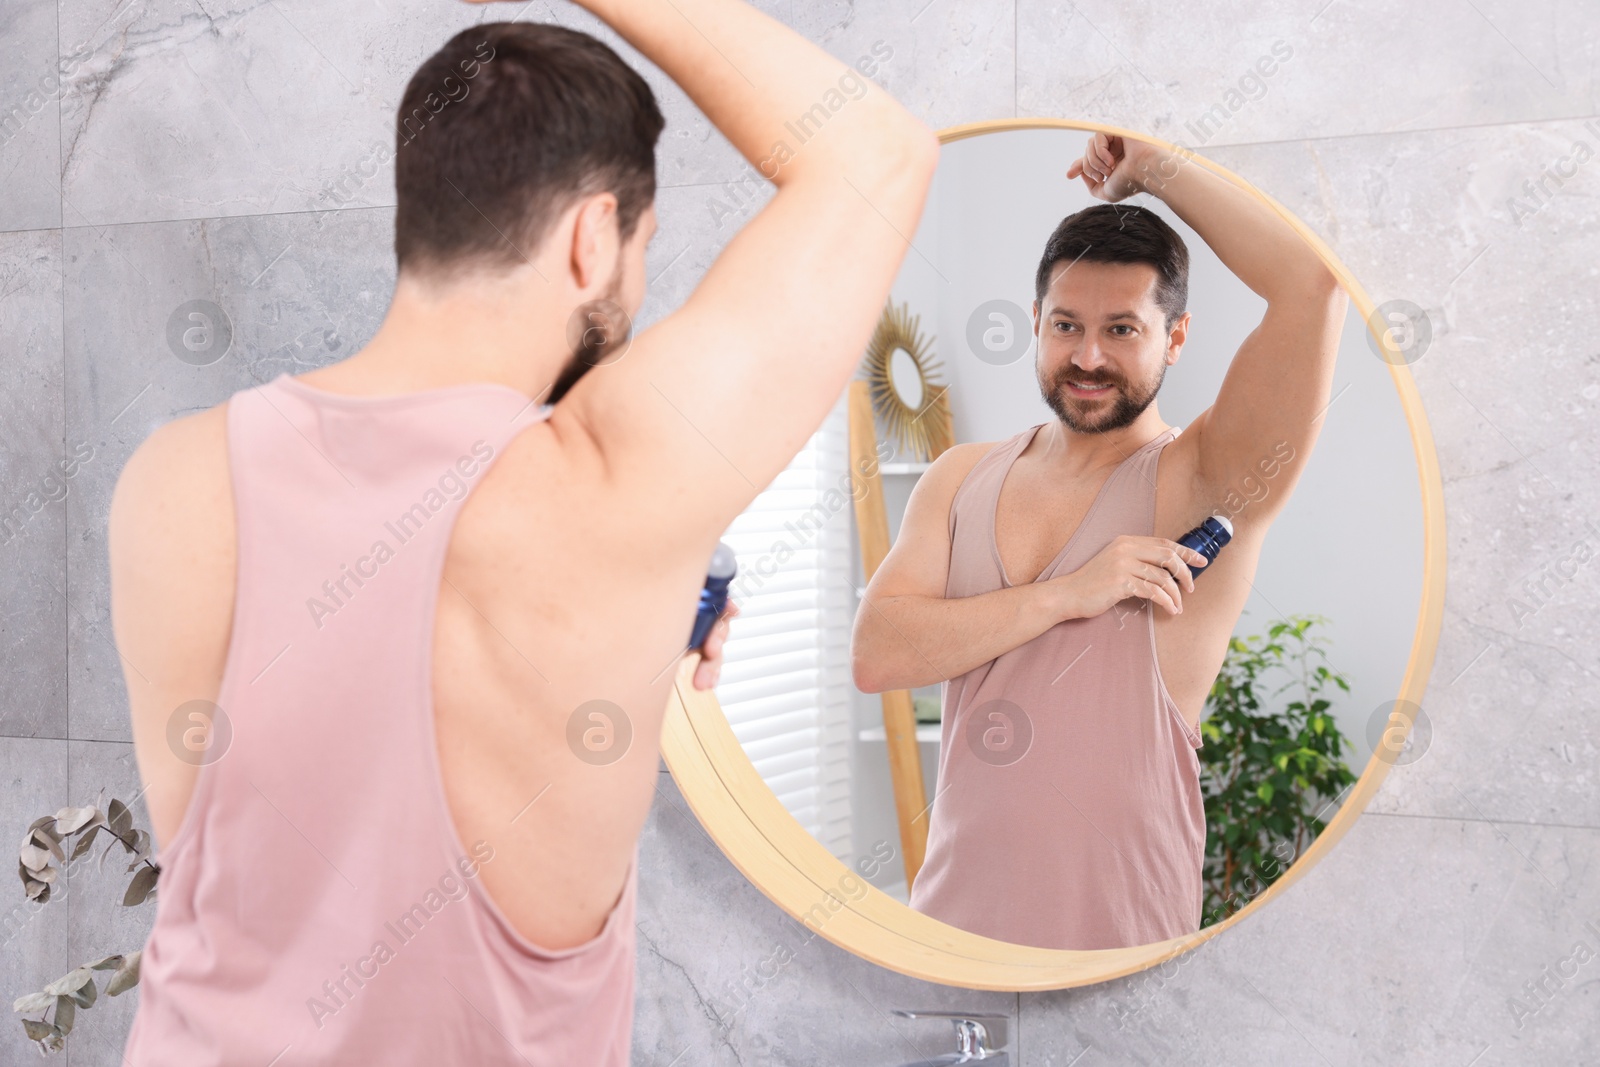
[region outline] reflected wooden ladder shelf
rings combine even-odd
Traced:
[[[891,690],[881,693],[884,728],[908,894],[925,858],[929,815],[911,691]],[[890,549],[889,525],[877,455],[877,435],[868,382],[857,378],[849,384],[849,446],[851,474],[863,478],[865,491],[854,494],[854,505],[865,583],[869,583]],[[941,405],[926,416],[949,418],[948,409]]]

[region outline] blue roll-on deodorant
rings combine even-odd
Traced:
[[[691,650],[699,650],[713,626],[725,609],[728,587],[737,571],[734,552],[720,540],[709,562],[706,582],[700,594],[698,608],[688,647]]]
[[[1230,521],[1226,516],[1215,514],[1206,519],[1203,523],[1176,540],[1180,543],[1204,555],[1209,563],[1200,567],[1190,567],[1193,576],[1197,577],[1206,570],[1222,548],[1231,540],[1233,529]]]

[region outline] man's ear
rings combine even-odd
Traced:
[[[1175,323],[1169,332],[1168,349],[1170,356],[1169,365],[1176,363],[1181,354],[1181,350],[1187,338],[1187,333],[1191,319],[1190,313],[1185,311]]]
[[[579,201],[574,218],[570,262],[575,283],[581,289],[587,289],[602,283],[613,275],[621,251],[618,232],[617,201],[613,192],[602,192]]]

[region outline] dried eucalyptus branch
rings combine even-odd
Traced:
[[[60,876],[62,865],[81,856],[91,848],[97,834],[103,830],[112,838],[99,858],[98,867],[103,870],[105,859],[118,842],[133,859],[126,870],[130,873],[137,871],[124,894],[123,905],[133,906],[143,902],[155,891],[159,866],[149,859],[152,843],[150,833],[132,826],[132,813],[120,800],[114,799],[103,814],[99,806],[63,808],[53,816],[45,816],[32,822],[26,833],[19,852],[19,872],[28,898],[43,903],[49,899],[51,888]],[[80,834],[69,859],[60,843],[75,834]]]
[[[62,877],[64,867],[87,853],[102,830],[111,838],[98,860],[97,869],[103,870],[106,858],[119,843],[132,859],[126,870],[133,875],[122,899],[123,906],[136,906],[154,895],[160,867],[149,858],[153,840],[148,832],[133,827],[131,810],[121,801],[114,798],[102,813],[100,806],[103,793],[94,806],[65,808],[31,823],[19,851],[19,872],[28,899],[44,904]],[[73,1026],[77,1009],[90,1007],[98,996],[92,973],[98,970],[114,971],[104,988],[105,996],[115,996],[138,983],[141,950],[127,955],[113,955],[79,967],[38,992],[25,995],[13,1003],[15,1013],[40,1013],[38,1017],[21,1020],[29,1038],[39,1044],[42,1052],[60,1051]],[[62,847],[62,842],[78,834],[69,856]]]
[[[28,1037],[38,1043],[43,1051],[60,1051],[74,1024],[77,1007],[91,1007],[98,996],[92,973],[97,970],[115,970],[103,989],[106,996],[115,996],[138,984],[141,950],[127,955],[113,955],[79,967],[44,988],[41,992],[26,995],[14,1001],[13,1010],[20,1013],[41,1012],[39,1019],[22,1019]]]

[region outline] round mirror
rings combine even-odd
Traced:
[[[741,568],[721,685],[712,693],[692,690],[686,663],[667,715],[662,751],[687,801],[733,862],[786,912],[845,949],[910,976],[968,988],[1027,990],[1079,985],[1126,974],[1194,946],[1269,902],[1338,841],[1392,766],[1420,758],[1428,731],[1417,707],[1432,662],[1444,600],[1442,492],[1430,435],[1409,372],[1421,350],[1397,348],[1406,309],[1377,307],[1310,229],[1234,174],[1170,144],[1148,141],[1214,183],[1204,197],[1141,193],[1109,205],[1065,174],[1095,132],[1137,141],[1136,133],[1085,123],[1008,119],[951,128],[924,216],[884,314],[919,316],[942,370],[938,393],[955,445],[927,457],[906,451],[862,376],[791,468],[727,534]],[[1215,557],[1172,613],[1149,594],[1087,598],[1095,574],[1145,565],[1113,558],[1120,538],[1186,542]],[[1311,277],[1305,263],[1325,265],[1349,299],[1347,309],[1318,326],[1251,288],[1282,296],[1282,277]],[[886,362],[897,402],[920,411],[924,382],[916,361],[897,349]],[[1099,220],[1093,239],[1052,246],[1073,218]],[[933,609],[958,599],[962,621],[942,630]],[[1266,273],[1257,244],[1288,237]]]

